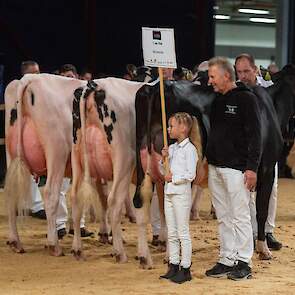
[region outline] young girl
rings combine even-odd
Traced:
[[[190,272],[192,249],[191,240],[189,230],[189,224],[191,204],[191,183],[194,179],[196,175],[196,169],[198,157],[195,146],[190,142],[189,137],[193,122],[191,116],[186,113],[175,113],[169,120],[168,133],[171,139],[175,139],[178,141],[168,147],[164,147],[162,151],[162,164],[168,156],[170,172],[165,175],[165,198],[164,203],[165,211],[165,215],[168,231],[169,266],[166,274],[159,277],[169,279],[176,283],[182,283],[191,280],[191,276]],[[181,261],[180,258],[180,245],[181,247]]]

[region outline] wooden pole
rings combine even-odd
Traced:
[[[162,68],[159,67],[158,69],[160,82],[160,90],[161,104],[162,120],[163,134],[164,146],[168,146],[167,132],[166,115],[165,102],[164,89],[164,85]],[[164,162],[165,174],[168,174],[169,170],[169,168],[168,157],[166,157]]]

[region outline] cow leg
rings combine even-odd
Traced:
[[[132,203],[129,195],[125,200],[125,203],[126,215],[131,223],[136,223],[136,217],[131,203]]]
[[[203,190],[200,186],[196,185],[193,185],[192,190],[193,201],[191,211],[191,215],[190,219],[193,220],[201,220],[200,213],[200,205],[202,197]]]
[[[161,226],[159,236],[159,247],[158,247],[160,251],[166,251],[167,233],[167,229],[164,212],[164,187],[162,183],[158,182],[157,184],[156,182],[156,187],[159,205],[160,217],[160,222]]]
[[[108,232],[109,234],[107,219],[107,194],[105,193],[103,185],[100,179],[98,181],[97,179],[96,185],[100,200],[101,205],[100,222],[99,238],[99,242],[105,244],[109,243]]]
[[[259,254],[259,258],[262,260],[267,260],[273,258],[265,240],[265,224],[267,219],[268,213],[269,201],[273,185],[274,177],[274,168],[273,171],[265,173],[264,175],[259,175],[260,173],[258,172],[258,182],[257,186],[256,207],[256,215],[258,227],[258,237],[256,249]]]
[[[49,172],[47,176],[47,181],[44,190],[44,203],[46,212],[47,220],[47,229],[48,227],[47,234],[48,246],[50,255],[55,256],[63,256],[62,248],[59,246],[58,241],[56,226],[56,221],[57,213],[59,202],[59,198],[61,186],[63,178],[63,174],[64,168],[59,171],[55,171],[54,175],[48,170]]]
[[[147,225],[149,217],[145,211],[146,210],[143,205],[143,207],[139,209],[136,209],[136,218],[138,229],[138,257],[140,262],[140,266],[145,269],[150,269],[154,266],[152,260],[148,246],[147,235]]]
[[[83,211],[80,207],[82,200],[78,200],[77,195],[78,190],[82,176],[82,170],[79,161],[78,151],[76,150],[74,145],[72,149],[71,157],[72,169],[72,186],[71,190],[72,214],[72,220],[73,224],[74,234],[72,245],[72,252],[74,256],[77,260],[84,259],[82,252],[82,246],[80,226],[80,222],[82,217]]]

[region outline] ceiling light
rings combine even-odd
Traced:
[[[262,23],[266,23],[271,24],[276,23],[276,19],[264,18],[250,18],[249,21],[253,22]]]
[[[269,14],[269,11],[267,10],[265,10],[251,9],[242,8],[237,10],[241,13],[254,14],[259,14],[264,15]]]
[[[214,6],[213,7],[214,10],[219,10],[219,6],[216,5]]]
[[[231,18],[229,15],[213,15],[213,18],[220,20],[227,20]]]

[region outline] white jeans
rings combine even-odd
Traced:
[[[42,197],[40,191],[36,182],[32,176],[31,183],[32,202],[31,210],[34,214],[35,213],[41,210],[44,210],[44,206]]]
[[[170,263],[174,264],[178,264],[180,263],[182,267],[186,268],[190,267],[191,264],[192,246],[189,229],[189,223],[191,204],[191,189],[189,188],[185,194],[173,194],[165,195],[164,204],[165,214],[168,232],[169,261]],[[180,261],[180,245],[181,247],[181,255],[182,253],[181,264]]]
[[[278,164],[276,164],[275,167],[275,176],[272,191],[270,196],[267,219],[265,225],[265,233],[273,233],[275,226],[275,222],[277,206],[278,183]],[[253,232],[253,236],[256,240],[258,234],[258,230],[256,214],[256,202],[255,204],[256,196],[256,192],[252,193],[251,192],[250,205],[251,220]]]
[[[250,264],[253,253],[253,238],[250,214],[249,202],[250,196],[250,191],[245,188],[244,181],[244,175],[241,171],[229,168],[220,168],[209,164],[209,180],[208,184],[212,194],[212,202],[215,209],[218,222],[219,237],[220,243],[220,257],[219,262],[228,266],[233,266],[236,261],[240,260]]]
[[[150,211],[151,219],[152,230],[153,236],[158,235],[159,235],[161,227],[159,207],[158,197],[157,195],[156,188],[154,188],[153,196],[151,202],[151,207]]]
[[[63,178],[63,180],[60,193],[59,204],[57,212],[56,222],[56,226],[57,230],[64,229],[62,228],[66,228],[66,224],[68,220],[68,213],[66,199],[66,194],[70,186],[70,179],[68,178]],[[81,219],[80,226],[81,227],[85,227],[85,222],[84,213]]]

